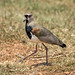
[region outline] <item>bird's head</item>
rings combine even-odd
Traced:
[[[33,18],[32,19],[32,14],[26,14],[24,15],[25,19],[24,18],[23,22],[28,21],[28,22],[32,20]]]

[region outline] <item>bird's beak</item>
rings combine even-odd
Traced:
[[[22,21],[25,22],[27,20],[26,15],[24,15],[25,19]]]
[[[25,22],[27,20],[25,19],[22,21]]]

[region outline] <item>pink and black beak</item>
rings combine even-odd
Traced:
[[[28,16],[29,15],[24,15],[25,19],[22,21],[25,22],[27,20]]]

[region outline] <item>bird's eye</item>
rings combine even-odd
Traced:
[[[27,16],[30,18],[32,15]]]

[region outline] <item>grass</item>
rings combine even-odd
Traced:
[[[71,71],[75,69],[75,49],[75,0],[42,0],[44,1],[36,0],[38,1],[34,0],[1,0],[0,3],[0,52],[1,50],[0,57],[0,61],[1,59],[0,66],[0,74],[3,75],[8,75],[26,74],[33,74],[38,75],[45,74],[61,72]],[[24,28],[25,24],[23,22],[25,12],[26,13],[31,13],[31,11],[33,15],[37,24],[43,26],[52,32],[65,43],[67,44],[67,48],[66,49],[62,49],[59,47],[45,44],[48,46],[49,52],[49,62],[53,63],[52,64],[52,66],[46,66],[42,64],[38,64],[37,66],[37,63],[41,63],[45,61],[45,53],[44,49],[40,43],[39,46],[38,45],[40,51],[39,51],[29,59],[23,63],[19,64],[21,63],[16,64],[15,61],[17,61],[20,59],[16,56],[19,54],[24,56],[29,54],[33,51],[34,45],[36,44],[31,44],[31,43],[28,38],[25,32]],[[35,63],[36,63],[35,67],[30,68],[30,66],[34,64]],[[25,41],[25,43],[22,43],[22,41]],[[32,50],[32,51],[30,51],[30,47]],[[43,59],[39,58],[42,57]],[[30,62],[32,63],[29,63]]]

